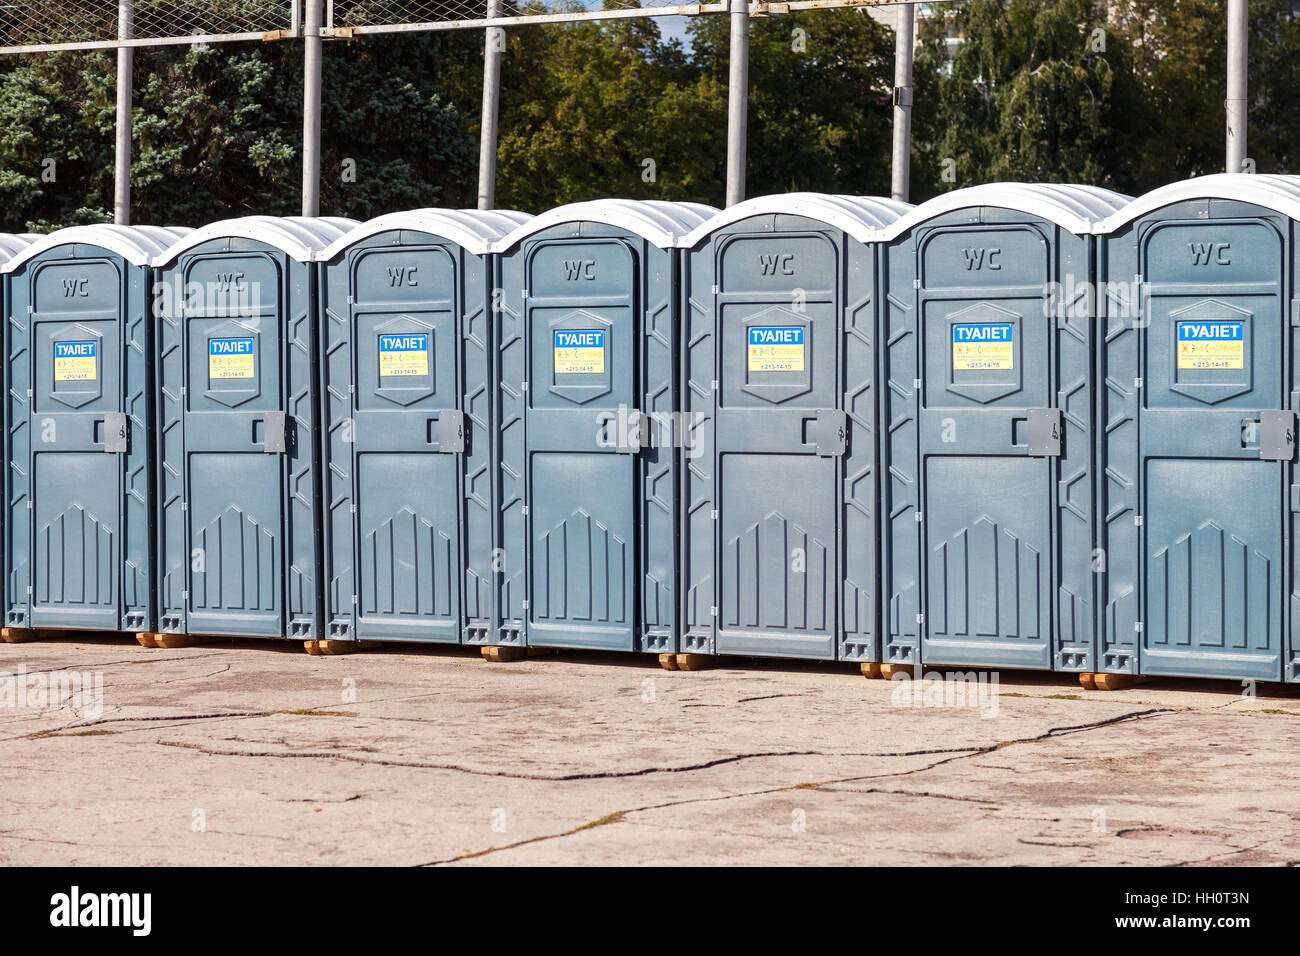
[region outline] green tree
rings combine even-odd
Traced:
[[[1131,44],[1117,34],[1107,17],[1108,4],[1094,0],[975,0],[944,9],[955,32],[963,38],[950,64],[943,63],[942,40],[936,37],[924,45],[920,59],[926,69],[940,74],[934,99],[918,98],[918,133],[931,144],[926,153],[953,174],[946,188],[999,180],[1042,182],[1074,181],[1121,188],[1133,181],[1138,138],[1148,132],[1152,110],[1136,81]]]
[[[133,114],[132,221],[195,225],[220,218],[254,213],[295,214],[300,209],[301,154],[302,48],[300,43],[205,45],[137,51]],[[322,212],[364,218],[395,209],[464,202],[470,190],[477,149],[466,119],[437,91],[440,38],[435,33],[378,37],[326,47],[323,73]],[[116,69],[112,55],[101,53],[60,53],[13,60],[0,76],[0,221],[6,229],[45,228],[111,218]]]
[[[831,10],[802,12],[751,20],[747,162],[747,195],[802,190],[856,194],[888,194],[890,186],[890,155],[894,43],[892,31],[861,10]],[[699,17],[689,25],[695,66],[719,86],[724,98],[729,60],[729,26],[727,17]]]

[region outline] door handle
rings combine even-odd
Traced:
[[[1259,427],[1259,452],[1261,460],[1292,461],[1295,456],[1296,413],[1288,410],[1269,410],[1260,412]]]
[[[611,448],[618,454],[639,454],[642,450],[653,446],[654,439],[650,431],[654,424],[651,418],[635,408],[628,409],[621,407],[618,412],[602,412],[597,414],[598,436],[598,444],[604,448]]]
[[[430,420],[430,427],[436,421],[438,448],[438,453],[460,453],[465,451],[465,440],[464,417],[463,412],[456,410],[447,410],[440,412],[437,420]]]
[[[254,419],[255,423],[260,421],[263,426],[264,435],[263,440],[263,452],[270,454],[287,453],[287,414],[282,411],[271,411],[264,413],[262,420]]]
[[[1052,408],[1027,409],[1027,455],[1035,457],[1059,457],[1062,453],[1063,426],[1061,409]]]
[[[814,427],[814,442],[804,444],[815,444],[818,457],[840,457],[844,455],[847,447],[847,415],[845,411],[836,409],[818,409],[815,418],[803,418],[803,429],[806,436],[809,424]]]
[[[104,438],[104,453],[128,453],[128,441],[129,435],[127,414],[119,412],[107,412],[102,420],[95,421],[96,427],[102,426]]]

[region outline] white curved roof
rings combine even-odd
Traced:
[[[1202,176],[1166,185],[1143,194],[1099,224],[1098,232],[1111,232],[1159,208],[1181,201],[1212,198],[1241,201],[1270,209],[1300,220],[1300,176],[1292,176],[1269,174],[1234,174],[1223,173]]]
[[[692,247],[705,237],[727,226],[753,216],[776,214],[797,215],[820,221],[839,229],[860,242],[866,243],[875,241],[882,230],[915,207],[910,204],[879,197],[863,197],[805,192],[794,192],[753,198],[734,205],[713,216],[680,240],[681,247]]]
[[[892,239],[927,221],[952,211],[973,207],[997,207],[1025,213],[1047,220],[1075,234],[1087,234],[1096,231],[1097,224],[1126,206],[1133,198],[1101,187],[1059,184],[992,183],[951,191],[926,201],[882,230],[881,238]]]
[[[0,264],[22,251],[26,246],[41,237],[35,234],[0,234]]]
[[[530,236],[556,225],[569,222],[598,222],[625,229],[662,248],[672,248],[687,234],[719,211],[705,204],[651,200],[601,199],[564,205],[545,212],[523,223],[493,245],[493,251],[505,252]]]
[[[0,266],[0,272],[12,272],[34,257],[50,249],[69,244],[83,244],[97,247],[119,256],[131,264],[139,266],[148,265],[155,255],[193,230],[184,227],[132,226],[112,224],[93,224],[65,228],[37,237]]]
[[[175,261],[180,255],[206,242],[224,238],[240,238],[263,242],[280,250],[299,261],[309,262],[322,250],[359,224],[356,220],[340,217],[280,217],[256,215],[219,221],[194,230],[178,242],[173,243],[152,259],[153,266],[162,267]]]
[[[333,242],[315,257],[320,261],[331,260],[346,248],[377,234],[398,230],[408,230],[437,236],[453,241],[474,255],[482,255],[491,251],[492,244],[505,236],[513,229],[532,219],[531,215],[511,210],[491,210],[425,208],[382,215],[362,223]]]

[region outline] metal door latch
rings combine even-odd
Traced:
[[[817,455],[821,457],[839,457],[844,455],[847,447],[847,416],[845,411],[834,409],[819,409],[817,413],[816,428]]]
[[[120,412],[106,412],[104,416],[104,452],[109,453],[128,453],[128,427],[127,414]]]
[[[1261,411],[1259,423],[1259,452],[1261,460],[1292,461],[1295,455],[1296,413],[1286,410]]]
[[[608,413],[601,419],[602,435],[602,443],[607,447],[612,447],[618,454],[638,454],[644,449],[652,447],[654,437],[651,431],[655,426],[655,420],[638,409],[622,409],[617,413]]]
[[[460,453],[465,451],[464,413],[458,410],[446,410],[439,413],[438,424],[438,440],[440,453]]]
[[[1040,408],[1027,410],[1027,435],[1028,455],[1038,457],[1056,457],[1062,455],[1062,414],[1060,409]]]
[[[263,452],[268,453],[287,453],[287,414],[282,411],[269,411],[264,413],[264,431]]]

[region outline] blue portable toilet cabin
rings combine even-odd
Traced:
[[[0,234],[0,267],[10,259],[19,253],[31,242],[40,237],[34,234]],[[0,316],[4,316],[5,324],[8,325],[8,317],[9,279],[7,274],[0,273]],[[3,627],[0,631],[0,636],[7,640],[11,638],[11,630]],[[4,515],[0,510],[0,535],[3,535]],[[4,549],[0,546],[0,556]]]
[[[717,210],[699,204],[601,199],[552,209],[516,229],[499,243],[502,301],[497,317],[498,391],[498,539],[501,550],[497,623],[491,644],[545,646],[669,653],[676,652],[676,422],[679,240]]]
[[[880,372],[882,508],[882,661],[893,664],[933,664],[1092,671],[1095,657],[1093,357],[1097,337],[1089,293],[1093,283],[1095,224],[1124,206],[1129,197],[1094,187],[1000,183],[957,190],[928,201],[886,228],[881,250]]]
[[[1145,194],[1102,224],[1101,275],[1106,282],[1104,347],[1099,354],[1099,414],[1106,424],[1100,448],[1106,480],[1101,484],[1101,546],[1105,555],[1100,672],[1300,681],[1300,590],[1295,579],[1300,492],[1295,473],[1295,430],[1300,391],[1295,364],[1300,352],[1300,298],[1295,285],[1300,252],[1300,177],[1219,174],[1172,184]]]
[[[423,209],[380,216],[345,234],[322,252],[320,354],[326,620],[328,638],[487,643],[492,629],[494,504],[492,407],[495,354],[491,335],[495,261],[490,246],[531,216],[511,211]]]
[[[190,230],[103,224],[66,228],[28,242],[0,266],[8,290],[4,339],[6,400],[5,624],[14,629],[61,629],[146,632],[154,628],[157,613],[154,550],[152,274],[149,259]]]
[[[357,223],[350,219],[254,216],[206,225],[154,257],[161,289],[157,323],[158,387],[160,632],[319,639],[322,628],[318,429],[318,370],[315,256]]]
[[[682,410],[694,424],[682,471],[682,652],[878,661],[878,585],[876,333],[877,288],[875,243],[881,230],[915,207],[888,199],[796,193],[750,199],[719,213],[687,236],[682,285]]]

